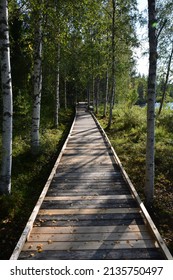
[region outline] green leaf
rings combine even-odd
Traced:
[[[153,28],[157,28],[157,22],[154,22],[152,25]]]

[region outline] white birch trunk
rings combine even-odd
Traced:
[[[91,103],[90,98],[90,85],[88,83],[87,92],[87,98],[88,106],[88,110],[90,107],[90,101]]]
[[[56,85],[56,101],[55,116],[55,127],[57,128],[59,124],[59,116],[60,100],[60,46],[58,43],[57,56],[57,70]]]
[[[115,88],[116,84],[115,75],[115,22],[116,4],[116,0],[112,0],[112,71],[111,88],[110,105],[109,120],[108,124],[108,128],[110,128],[112,124],[113,113],[113,109],[115,96]]]
[[[67,108],[67,79],[65,74],[64,88],[64,105],[66,111]]]
[[[104,108],[103,117],[106,117],[107,109],[108,96],[109,88],[109,73],[107,68],[106,77],[106,89],[105,93]]]
[[[32,122],[31,135],[31,149],[33,154],[34,154],[38,153],[40,145],[39,133],[40,125],[40,115],[41,103],[42,83],[42,33],[41,20],[38,21],[38,26],[34,27],[36,28],[35,33],[35,38],[34,59],[34,83],[33,104]]]
[[[95,79],[93,74],[92,79],[92,93],[93,107],[95,108],[96,103],[95,94]]]
[[[1,68],[2,91],[3,97],[3,118],[2,141],[2,165],[0,181],[0,193],[5,194],[11,194],[11,179],[12,157],[12,124],[13,112],[12,89],[11,73],[10,56],[9,34],[8,19],[8,0],[1,0],[0,7],[0,46]]]
[[[158,113],[158,115],[160,115],[162,110],[163,104],[166,96],[166,92],[169,79],[169,77],[171,69],[171,65],[173,54],[173,42],[172,44],[171,55],[170,53],[168,64],[166,76],[166,81],[165,79],[163,90],[162,97]]]
[[[148,81],[147,112],[147,133],[146,156],[146,179],[145,186],[146,202],[147,206],[151,206],[153,202],[154,194],[154,188],[155,166],[155,160],[154,156],[155,146],[155,108],[156,86],[156,81],[157,59],[157,47],[156,24],[156,15],[155,0],[148,0],[149,25],[148,27],[149,31],[149,76]]]

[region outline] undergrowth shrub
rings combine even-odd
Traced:
[[[139,128],[141,129],[146,128],[146,124],[145,109],[137,106],[133,106],[133,107],[125,109],[124,112],[123,123],[124,121],[124,129],[126,129],[128,130],[132,128]]]
[[[164,108],[161,113],[159,117],[158,115],[156,119],[156,124],[157,126],[161,126],[164,127],[167,132],[173,133],[173,110],[172,110],[169,108],[166,109]]]
[[[114,110],[113,113],[113,124],[112,129],[115,129],[119,131],[119,130],[128,131],[131,129],[140,128],[141,130],[145,130],[146,128],[146,109],[138,106],[129,107],[125,105],[117,105]]]

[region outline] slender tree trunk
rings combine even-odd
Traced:
[[[146,202],[147,206],[151,206],[153,202],[154,194],[154,188],[155,166],[154,158],[155,136],[155,109],[156,87],[156,81],[157,59],[157,47],[156,24],[156,13],[155,0],[148,0],[148,9],[149,23],[148,27],[149,33],[149,76],[148,81],[147,112],[147,132],[146,155],[146,177],[145,188]]]
[[[100,79],[99,76],[96,80],[96,86],[97,84],[96,91],[96,98],[95,96],[96,102],[96,114],[98,114],[99,101],[100,91]]]
[[[56,101],[55,116],[55,124],[56,128],[58,127],[59,123],[59,116],[60,100],[60,44],[58,44],[57,53],[57,68],[56,83]]]
[[[115,18],[116,4],[116,0],[112,0],[112,67],[111,88],[110,105],[109,120],[108,124],[108,128],[110,128],[112,123],[112,115],[114,103],[115,93],[115,82],[116,84],[115,77]]]
[[[108,96],[109,88],[109,75],[108,70],[107,68],[106,77],[106,88],[105,93],[104,108],[103,117],[106,117],[107,109]]]
[[[95,79],[93,74],[92,79],[92,97],[93,103],[93,107],[94,109],[96,105],[95,92]]]
[[[38,23],[35,27],[35,37],[34,58],[34,84],[33,105],[32,121],[31,138],[31,149],[33,154],[37,154],[39,150],[40,144],[39,134],[40,124],[40,116],[41,102],[42,82],[42,33],[41,18],[40,20],[39,18]]]
[[[3,101],[3,107],[2,142],[2,163],[0,181],[0,194],[11,194],[11,180],[12,158],[12,128],[13,112],[12,89],[11,71],[10,58],[10,46],[9,37],[8,14],[8,0],[1,0],[0,7],[0,40],[1,74],[2,87]]]
[[[167,86],[169,78],[170,71],[172,58],[173,54],[173,44],[172,42],[172,46],[171,53],[169,59],[167,70],[166,79],[164,83],[164,85],[162,97],[158,113],[159,116],[161,113],[162,109],[166,94]]]
[[[87,97],[88,109],[90,108],[90,85],[88,81],[87,92]]]
[[[65,74],[64,87],[64,105],[66,111],[67,108],[67,79]]]

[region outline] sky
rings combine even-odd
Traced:
[[[137,71],[138,73],[146,75],[148,74],[148,55],[144,55],[145,52],[147,52],[148,46],[148,40],[146,40],[146,39],[148,35],[147,26],[141,28],[138,24],[137,29],[137,31],[138,37],[140,41],[140,48],[136,49],[135,50],[135,55],[137,63],[137,67],[136,65]],[[138,6],[139,12],[140,12],[144,11],[147,7],[148,3],[147,4],[147,0],[137,0],[138,4]]]

